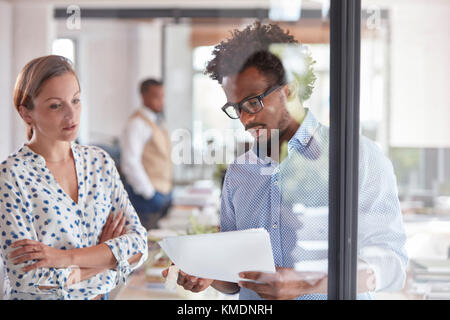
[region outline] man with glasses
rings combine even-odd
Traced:
[[[239,284],[207,279],[199,279],[180,271],[177,282],[188,290],[199,292],[211,285],[224,293],[239,293],[240,299],[326,299],[327,285],[328,195],[328,153],[329,129],[318,122],[311,112],[297,102],[295,113],[288,110],[288,104],[299,99],[295,81],[288,82],[286,72],[280,58],[270,51],[273,45],[281,43],[294,45],[298,42],[287,32],[275,25],[264,25],[258,22],[240,31],[234,30],[232,38],[217,45],[213,52],[214,57],[207,66],[206,73],[221,84],[228,101],[222,108],[228,117],[240,120],[246,130],[250,131],[256,140],[255,146],[229,166],[224,181],[221,210],[221,232],[254,228],[265,228],[270,236],[276,270],[274,274],[248,270],[239,275],[243,280]],[[407,258],[404,246],[405,238],[392,164],[372,142],[361,136],[360,149],[360,190],[358,243],[359,270],[358,275],[358,299],[369,299],[376,290],[400,290],[404,283]],[[305,86],[312,86],[311,80]]]

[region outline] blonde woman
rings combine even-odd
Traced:
[[[141,265],[147,257],[147,242],[146,233],[129,201],[113,161],[107,153],[96,147],[78,145],[74,141],[78,134],[81,110],[79,81],[68,60],[60,56],[51,55],[31,60],[19,74],[14,90],[14,105],[27,126],[29,141],[0,164],[0,211],[1,257],[4,261],[11,288],[10,299],[101,299],[119,284],[124,283],[130,272]]]

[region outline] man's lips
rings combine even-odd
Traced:
[[[255,138],[259,136],[264,132],[266,127],[263,125],[254,125],[256,126],[252,126],[246,130],[251,134],[251,135],[255,137]]]
[[[249,124],[245,126],[245,129],[246,131],[252,129],[262,129],[266,127],[266,125],[261,123],[255,123],[253,124]]]

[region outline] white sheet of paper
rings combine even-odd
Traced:
[[[178,268],[188,274],[198,277],[238,283],[242,279],[238,276],[239,272],[248,271],[275,272],[275,267],[269,233],[263,228],[206,234],[166,237],[158,243]]]

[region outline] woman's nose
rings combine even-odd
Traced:
[[[66,105],[64,117],[67,119],[72,119],[75,113],[75,106],[71,103],[67,103]]]

